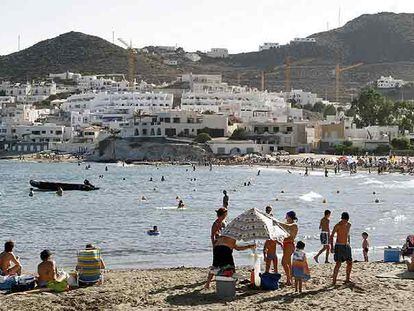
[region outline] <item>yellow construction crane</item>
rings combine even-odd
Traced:
[[[286,92],[290,92],[291,90],[291,68],[292,60],[290,56],[288,56],[285,61],[285,90]]]
[[[129,44],[124,40],[122,38],[118,38],[118,42],[119,40],[126,48],[128,52],[128,75],[129,87],[132,91],[134,89],[135,77],[135,73],[136,61],[137,51],[136,49],[132,47],[132,42]]]
[[[336,102],[339,102],[340,92],[340,76],[342,72],[356,68],[364,64],[362,63],[358,63],[353,65],[345,67],[340,67],[340,64],[337,64],[335,70],[335,75],[336,79],[335,90]]]

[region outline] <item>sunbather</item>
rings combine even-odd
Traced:
[[[19,261],[19,257],[14,255],[13,251],[14,247],[14,242],[12,241],[7,241],[4,245],[4,250],[0,255],[0,275],[16,275],[14,274],[20,275],[21,273],[21,265]]]
[[[44,288],[49,288],[54,291],[59,292],[63,291],[67,289],[67,273],[58,273],[55,261],[52,258],[52,254],[50,250],[44,250],[40,253],[40,257],[42,261],[38,266],[38,286]]]

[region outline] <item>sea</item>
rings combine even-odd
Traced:
[[[250,208],[256,208],[264,211],[266,205],[272,205],[275,218],[283,220],[287,211],[293,210],[297,213],[299,230],[298,239],[306,243],[305,251],[311,256],[320,248],[318,223],[326,209],[332,210],[331,226],[338,222],[343,211],[349,212],[351,219],[351,241],[354,259],[362,260],[361,235],[365,230],[369,235],[370,249],[370,260],[382,260],[384,247],[402,245],[407,235],[413,234],[414,222],[414,179],[411,175],[393,174],[376,175],[365,172],[351,175],[346,171],[336,175],[330,171],[327,178],[322,171],[310,171],[310,176],[304,176],[303,171],[270,167],[248,166],[214,166],[210,172],[209,167],[196,166],[195,170],[189,165],[136,165],[89,163],[91,169],[86,169],[87,163],[41,163],[10,160],[1,160],[0,165],[0,244],[10,239],[16,242],[15,253],[20,257],[25,270],[35,272],[40,259],[39,254],[44,249],[51,250],[59,267],[73,269],[76,263],[76,253],[90,242],[102,249],[103,257],[109,269],[149,268],[186,266],[205,267],[211,266],[212,256],[210,230],[215,217],[215,210],[222,206],[222,190],[227,190],[230,198],[228,221]],[[33,197],[29,197],[30,179],[82,183],[85,178],[101,189],[89,192],[67,191],[61,197],[52,192],[35,192]],[[249,265],[252,261],[252,252],[248,250],[235,254],[236,265]],[[157,225],[161,233],[157,236],[148,236],[147,231]],[[177,196],[184,201],[186,209],[177,210]]]

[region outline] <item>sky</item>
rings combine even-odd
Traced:
[[[71,31],[78,31],[98,36],[112,42],[112,33],[115,32],[115,42],[119,36],[127,41],[132,40],[133,46],[138,48],[149,45],[178,45],[189,51],[206,51],[213,47],[226,47],[232,53],[257,50],[259,45],[265,42],[274,42],[285,43],[296,37],[305,37],[315,33],[342,26],[348,21],[363,14],[382,12],[387,11],[399,13],[414,13],[414,1],[410,0],[266,0],[23,0],[1,0],[0,21],[0,56],[18,51],[18,38],[20,34],[20,47],[24,49],[40,41]]]

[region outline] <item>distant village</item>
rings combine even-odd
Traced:
[[[381,146],[388,146],[392,139],[400,135],[398,126],[373,126],[357,129],[352,117],[347,117],[344,113],[351,105],[330,102],[313,93],[294,88],[288,92],[270,92],[239,85],[230,85],[224,82],[221,75],[187,73],[180,76],[174,81],[160,85],[149,84],[143,81],[131,83],[121,74],[95,75],[83,75],[78,72],[51,73],[44,81],[21,83],[2,81],[0,85],[0,155],[10,155],[36,153],[48,150],[65,153],[90,153],[96,150],[101,142],[109,138],[130,139],[149,141],[166,141],[191,144],[195,141],[207,145],[215,156],[232,156],[253,153],[266,154],[316,152],[332,152],[334,146],[348,141],[363,150],[372,151]],[[301,107],[310,108],[321,104],[341,109],[320,119],[309,116]],[[390,89],[402,87],[405,82],[391,77],[380,77],[375,83],[377,88]],[[217,48],[207,53],[207,57],[227,57],[228,50]],[[163,50],[167,54],[176,49],[172,47],[155,47],[147,53]],[[258,50],[278,48],[278,43],[264,43]],[[312,38],[297,38],[291,44],[302,42],[313,43]],[[198,61],[198,53],[185,53],[188,59]],[[174,65],[177,59],[166,57],[165,64]]]

